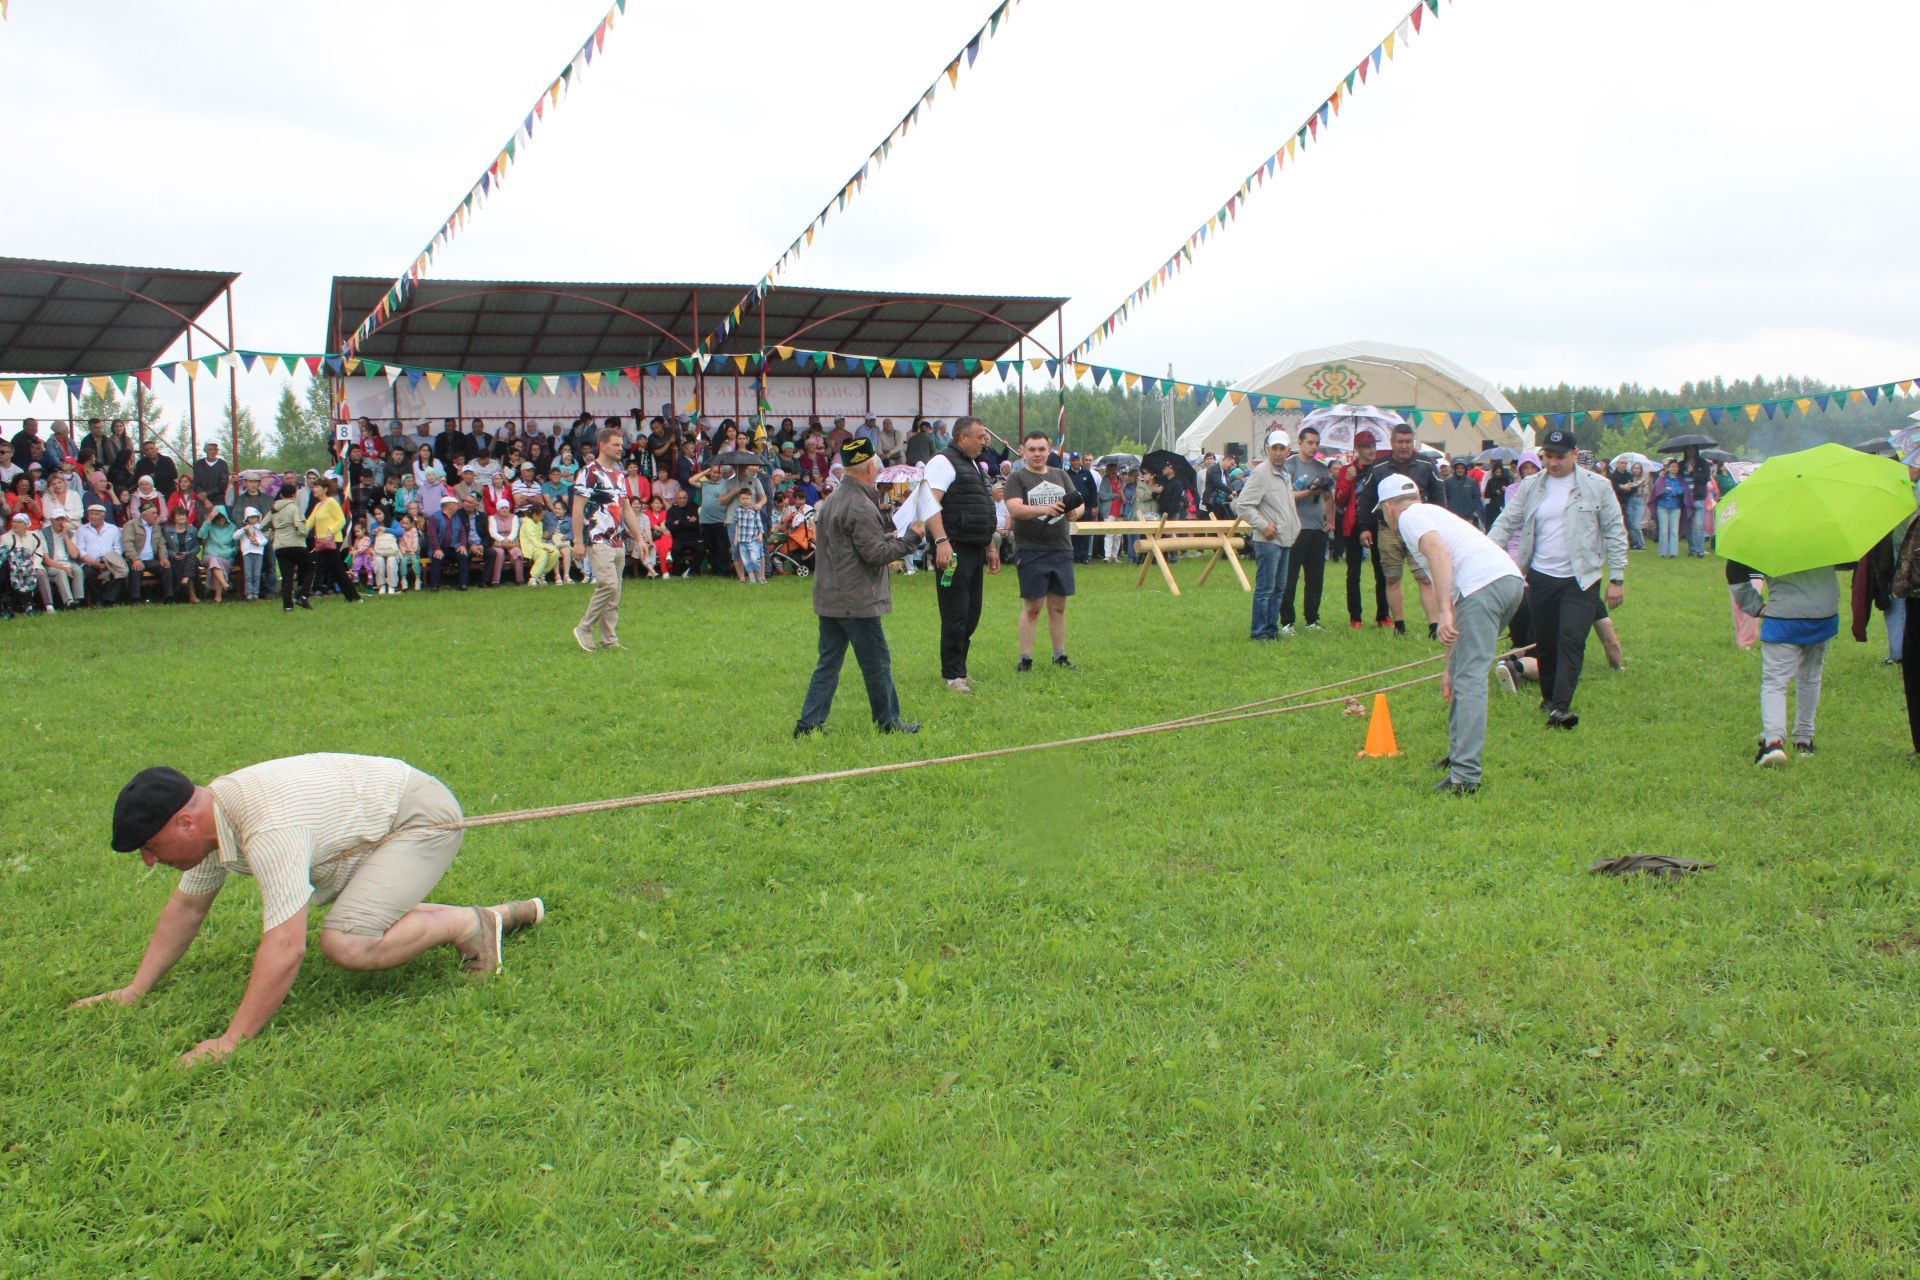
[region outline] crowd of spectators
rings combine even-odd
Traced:
[[[357,601],[363,588],[380,595],[517,584],[536,586],[588,580],[592,569],[573,553],[572,485],[603,424],[585,413],[568,423],[391,423],[384,432],[365,417],[347,430],[326,469],[234,471],[212,440],[189,466],[168,455],[157,439],[133,440],[125,420],[91,420],[78,440],[71,423],[26,421],[11,441],[0,441],[0,476],[8,527],[0,537],[0,616],[152,601],[172,603],[279,597],[287,611],[321,594]],[[903,432],[892,419],[782,419],[769,430],[744,431],[730,418],[709,431],[689,419],[644,418],[637,414],[604,422],[623,431],[626,498],[645,511],[656,536],[648,549],[635,546],[624,570],[638,578],[715,574],[764,582],[764,548],[784,545],[839,475],[838,447],[854,436],[867,437],[887,464],[922,463],[948,442],[946,422],[922,419]]]

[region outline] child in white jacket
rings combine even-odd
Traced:
[[[259,599],[264,564],[269,548],[269,538],[262,524],[261,512],[256,508],[248,507],[244,513],[244,523],[235,537],[244,568],[244,597],[249,600]]]

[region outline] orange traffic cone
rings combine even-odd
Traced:
[[[1386,695],[1376,693],[1364,747],[1358,758],[1393,757],[1399,755]]]

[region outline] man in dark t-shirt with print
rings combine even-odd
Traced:
[[[1007,477],[1004,498],[1012,524],[1022,609],[1018,625],[1020,654],[1017,673],[1031,672],[1033,643],[1040,610],[1045,606],[1055,666],[1076,670],[1065,651],[1065,600],[1074,593],[1073,557],[1070,536],[1070,514],[1084,501],[1072,479],[1061,469],[1048,465],[1052,444],[1045,432],[1031,431],[1021,440],[1021,464]]]

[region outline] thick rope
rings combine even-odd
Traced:
[[[1450,655],[1443,652],[1369,674],[1337,681],[1307,689],[1205,713],[1201,713],[1174,721],[1163,722],[1168,725],[1199,725],[1212,722],[1215,718],[1237,712],[1265,707],[1402,672],[1444,660]],[[1499,661],[1528,652],[1535,646],[1529,644],[1495,655],[1494,661]],[[1365,697],[1372,691],[1349,697]]]
[[[1364,682],[1443,660],[1445,653],[1364,675],[1261,701],[1164,722],[1046,742],[1003,747],[925,759],[875,765],[780,778],[758,780],[466,817],[455,823],[426,824],[425,829],[471,829],[560,818],[891,774],[924,768],[988,760],[1041,751],[1121,740],[1184,729],[1245,721],[1293,712],[1332,706],[1433,681],[1442,677],[1438,672],[1369,689],[1357,695],[1345,695],[1306,702],[1291,702],[1296,698]],[[1517,649],[1496,656],[1500,659],[1523,651]]]

